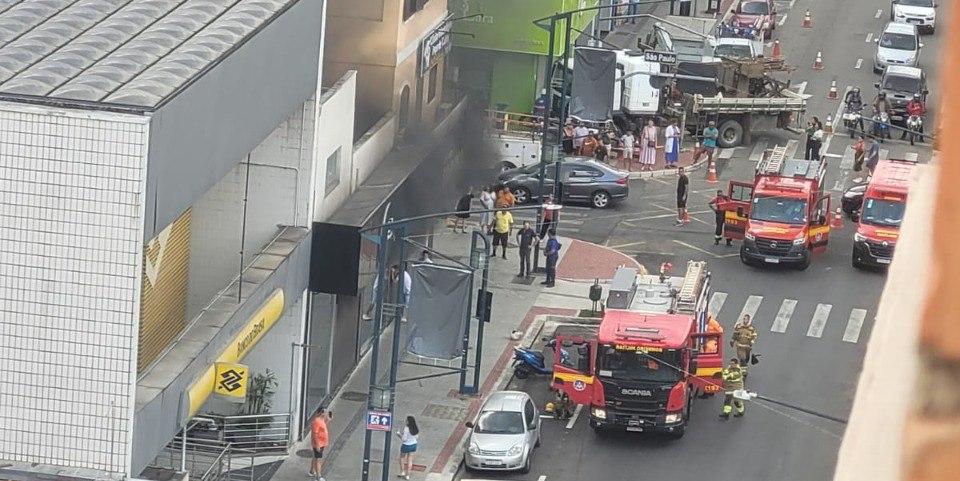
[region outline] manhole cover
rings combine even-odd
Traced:
[[[345,400],[352,401],[365,401],[367,398],[367,394],[365,393],[353,391],[349,391],[342,393],[340,397]]]
[[[447,406],[438,404],[427,404],[421,415],[435,418],[455,421],[463,419],[467,416],[468,410],[460,407]]]

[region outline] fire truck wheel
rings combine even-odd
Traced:
[[[797,268],[798,270],[803,271],[807,269],[810,265],[811,262],[809,256],[808,258],[798,265]]]
[[[863,268],[863,264],[859,261],[856,255],[856,253],[854,253],[851,260],[852,266],[853,267],[857,269],[861,269]]]
[[[668,437],[675,440],[678,439],[682,438],[685,434],[685,426],[681,426],[673,431],[668,433]]]

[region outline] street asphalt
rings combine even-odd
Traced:
[[[713,246],[714,217],[706,204],[718,188],[725,190],[728,180],[751,181],[757,157],[766,148],[800,137],[783,130],[754,136],[755,144],[734,149],[720,166],[720,183],[707,183],[704,170],[691,173],[690,225],[674,227],[675,178],[632,181],[630,199],[603,211],[565,207],[559,231],[566,235],[609,246],[628,254],[650,269],[668,260],[680,271],[688,260],[708,260],[714,278],[714,304],[727,333],[742,312],[753,312],[760,335],[755,351],[762,355],[762,362],[750,371],[747,389],[829,416],[847,418],[885,277],[883,273],[855,270],[851,265],[853,224],[845,218],[843,227],[832,231],[827,253],[816,257],[807,271],[753,268],[740,264],[737,247]],[[569,424],[544,418],[543,446],[535,452],[531,474],[472,473],[459,479],[507,479],[544,481],[617,480],[625,479],[822,481],[831,479],[844,428],[843,424],[759,400],[749,403],[745,418],[719,421],[720,399],[696,400],[686,437],[675,441],[652,435],[597,435],[589,428],[585,414]],[[847,86],[861,86],[866,101],[872,99],[879,76],[870,69],[876,47],[872,41],[890,18],[888,0],[829,1],[825,0],[777,0],[781,21],[773,38],[780,39],[786,61],[797,69],[788,75],[793,85],[805,82],[804,92],[811,95],[806,116],[837,117],[840,101],[826,98],[832,81],[836,80],[841,99]],[[828,163],[827,183],[834,207],[839,206],[840,194],[859,177],[850,170],[850,139],[836,134],[827,145]],[[941,4],[937,34],[924,36],[920,63],[928,77],[931,113],[925,124],[933,126],[941,79],[937,61],[944,34],[947,4]],[[890,159],[916,156],[921,163],[931,161],[930,146],[887,141],[881,153]],[[530,378],[512,386],[530,392],[542,407],[549,398],[546,378]],[[804,11],[810,9],[814,25],[809,30],[800,26]],[[811,69],[818,52],[822,52],[825,70]]]

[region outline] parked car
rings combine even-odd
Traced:
[[[891,2],[890,19],[892,21],[916,25],[919,31],[926,31],[931,34],[935,32],[936,11],[937,3],[933,0],[894,0]]]
[[[759,32],[762,32],[764,40],[771,39],[773,30],[776,28],[776,10],[773,0],[741,0],[733,9],[733,14],[730,21],[732,26],[740,28],[752,28]]]
[[[875,56],[873,69],[875,73],[881,73],[885,67],[895,65],[916,67],[919,63],[920,52],[923,46],[920,40],[916,25],[903,23],[889,22],[875,41],[877,42],[877,50]]]
[[[527,393],[516,391],[498,391],[492,393],[480,409],[475,421],[465,423],[470,430],[464,452],[464,465],[467,471],[482,470],[491,470],[529,472],[533,449],[541,445],[540,416],[535,404]]]
[[[891,123],[902,126],[907,120],[906,106],[915,94],[920,94],[921,98],[925,103],[928,92],[925,73],[920,68],[899,66],[889,66],[885,70],[879,83],[874,84],[878,91],[885,93],[892,106]]]
[[[842,211],[855,220],[857,211],[860,209],[868,184],[865,182],[860,184],[856,184],[848,188],[842,195],[841,203]]]
[[[560,203],[587,203],[596,208],[605,208],[617,201],[627,198],[629,192],[628,173],[620,171],[588,157],[569,157],[562,161],[560,168],[561,188],[561,196]],[[509,171],[515,173],[508,176],[501,175],[501,182],[513,192],[519,204],[532,202],[540,197],[540,185],[539,168],[528,167]],[[551,164],[546,168],[543,186],[547,194],[553,192],[556,173],[555,165]]]

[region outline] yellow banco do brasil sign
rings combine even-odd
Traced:
[[[239,363],[279,319],[283,311],[284,305],[284,297],[282,289],[277,289],[253,316],[248,321],[216,359],[192,385],[187,389],[188,407],[187,419],[196,414],[215,389],[217,363]]]

